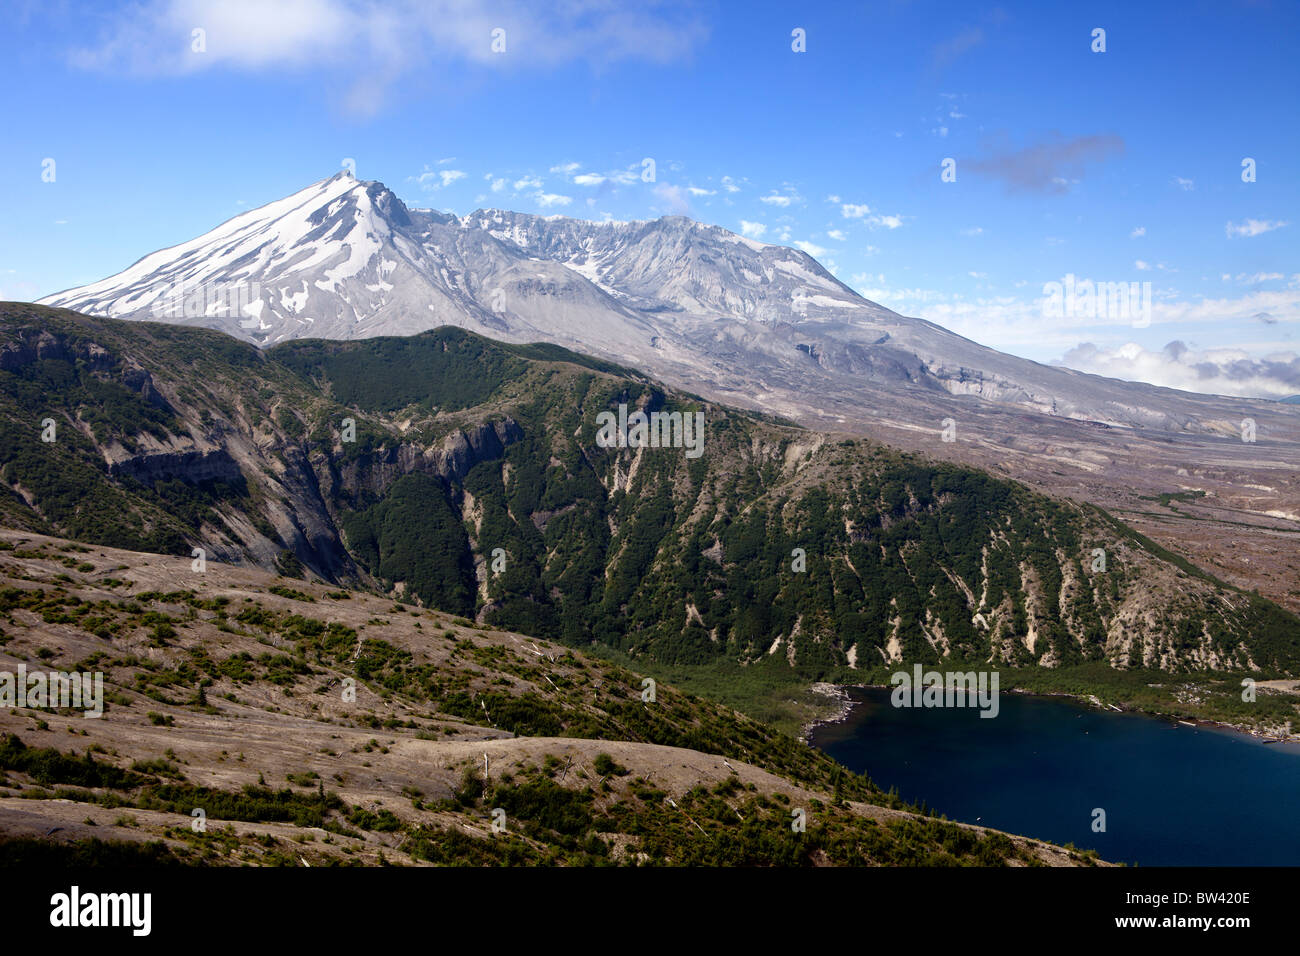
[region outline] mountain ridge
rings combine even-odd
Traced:
[[[1299,611],[1300,551],[1293,542],[1300,528],[1300,407],[1282,402],[1209,396],[1119,381],[1003,355],[924,320],[904,317],[859,297],[802,251],[762,243],[682,217],[609,223],[483,209],[465,216],[409,208],[385,186],[339,175],[240,216],[196,239],[145,257],[116,277],[43,299],[96,313],[214,327],[263,346],[307,336],[351,340],[452,325],[510,343],[547,342],[635,369],[675,387],[733,406],[759,410],[821,430],[843,431],[981,468],[1120,513],[1145,535]],[[1202,496],[1172,509],[1147,505],[1170,494]]]
[[[38,302],[118,318],[144,318],[168,288],[199,289],[210,283],[271,285],[294,278],[293,284],[237,304],[241,314],[227,315],[205,302],[205,316],[165,313],[152,317],[191,324],[196,318],[263,346],[298,337],[349,338],[411,332],[453,323],[513,341],[529,335],[555,341],[566,336],[587,350],[657,372],[660,358],[670,364],[683,344],[670,328],[646,325],[645,315],[676,314],[695,317],[685,341],[700,344],[710,336],[735,337],[735,320],[750,322],[758,338],[747,351],[810,373],[810,368],[1020,403],[1100,422],[1187,427],[1187,417],[1144,414],[1115,401],[1107,413],[1094,407],[1071,411],[1069,383],[1098,383],[1134,394],[1159,394],[1168,400],[1195,393],[1131,383],[1003,355],[925,320],[905,317],[861,296],[800,249],[759,242],[683,216],[604,222],[486,208],[462,216],[409,207],[381,182],[355,180],[343,171],[287,197],[233,217],[196,239],[148,254],[107,280],[43,296]],[[536,275],[551,296],[561,291],[575,297],[567,322],[546,321],[545,308],[520,268],[549,269]],[[403,264],[415,267],[429,301],[399,318],[390,317],[397,308],[416,305],[388,281]],[[601,326],[610,341],[592,341],[573,330],[593,298],[619,327]],[[824,334],[804,349],[763,339],[768,327]],[[354,315],[341,325],[338,303],[315,293],[340,294]],[[639,335],[634,352],[622,351],[627,334]],[[999,362],[1010,363],[1014,376],[993,369]],[[362,274],[374,283],[345,282]],[[752,255],[727,258],[728,249]],[[850,335],[869,326],[870,336]]]
[[[183,556],[202,546],[212,558],[364,587],[542,637],[602,645],[663,662],[781,664],[812,675],[906,659],[980,659],[1050,667],[1077,661],[1196,670],[1248,667],[1285,672],[1300,665],[1300,621],[1160,551],[1100,513],[967,468],[921,459],[853,438],[779,424],[533,346],[510,346],[452,327],[402,339],[300,340],[263,350],[211,330],[87,317],[34,305],[0,305],[0,442],[6,526]],[[600,447],[596,415],[620,407],[707,412],[709,453],[693,460],[677,449]],[[38,440],[52,420],[55,441]]]

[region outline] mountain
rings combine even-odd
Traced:
[[[800,250],[762,243],[676,215],[646,222],[597,222],[483,209],[464,217],[407,207],[380,182],[361,182],[343,172],[291,196],[234,218],[195,240],[148,255],[117,276],[41,299],[41,303],[107,317],[160,320],[216,328],[264,346],[302,337],[345,339],[409,334],[450,324],[511,342],[549,341],[630,365],[688,387],[700,382],[739,394],[795,392],[804,397],[874,384],[970,396],[1093,423],[1206,431],[1194,396],[1052,367],[996,352],[920,319],[904,317],[861,297]]]
[[[511,343],[548,342],[646,371],[662,381],[720,402],[770,412],[810,426],[845,431],[974,466],[1115,511],[1153,540],[1300,611],[1300,410],[1284,403],[1198,395],[1040,365],[977,344],[921,319],[905,317],[860,297],[802,251],[757,242],[683,217],[603,223],[485,209],[463,217],[407,207],[381,183],[357,181],[342,173],[274,203],[240,215],[195,240],[150,254],[114,277],[40,300],[89,314],[211,327],[265,347],[306,337],[345,339],[410,334],[450,324]]]
[[[909,455],[851,436],[814,432],[665,388],[642,375],[553,347],[506,345],[457,329],[352,341],[299,340],[260,350],[212,330],[92,318],[39,306],[0,306],[0,523],[103,545],[178,555],[178,574],[188,574],[190,548],[203,547],[209,558],[379,590],[399,599],[579,646],[597,644],[634,659],[683,666],[741,665],[812,677],[915,660],[996,661],[1010,666],[1052,668],[1078,664],[1287,674],[1300,668],[1300,620],[1260,597],[1234,588],[1169,553],[1096,508],[1053,498],[971,468]],[[603,415],[620,419],[638,410],[702,421],[696,447],[679,427],[661,447],[620,447],[601,440]]]

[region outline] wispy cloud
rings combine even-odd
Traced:
[[[1287,226],[1290,222],[1274,220],[1245,219],[1240,225],[1229,221],[1226,225],[1226,233],[1229,238],[1252,237]]]
[[[953,36],[935,45],[931,52],[930,65],[932,71],[941,72],[966,53],[980,46],[986,40],[983,30],[977,27],[965,29]]]
[[[882,227],[892,230],[900,227],[903,223],[903,217],[898,215],[884,215],[872,213],[871,208],[866,204],[843,203],[841,207],[841,214],[843,218],[865,221],[871,228]]]
[[[1005,147],[995,149],[984,157],[965,161],[964,166],[978,175],[1002,182],[1008,192],[1030,192],[1050,194],[1063,194],[1081,178],[1084,164],[1098,162],[1124,151],[1124,140],[1117,135],[1101,134],[1065,139],[1058,134],[1053,134],[1045,141],[1017,149]]]
[[[751,238],[758,239],[762,237],[767,231],[767,226],[762,223],[743,220],[740,220],[741,231],[743,235]]]
[[[681,186],[661,183],[653,189],[654,194],[667,205],[669,213],[673,215],[690,215],[692,210],[685,190]]]
[[[426,166],[425,170],[413,179],[421,188],[430,191],[444,188],[457,181],[466,177],[466,173],[460,170],[450,169],[431,170]]]
[[[382,107],[384,91],[405,74],[433,66],[446,70],[465,63],[509,69],[551,68],[578,61],[599,66],[623,60],[670,63],[691,55],[709,34],[702,16],[681,0],[635,5],[595,2],[537,4],[522,0],[501,0],[489,6],[463,0],[400,0],[384,5],[365,0],[146,0],[114,11],[97,39],[68,53],[72,64],[83,69],[151,75],[182,75],[220,68],[245,72],[323,70],[355,78],[346,106],[371,113]],[[202,50],[196,50],[195,30],[202,30]]]

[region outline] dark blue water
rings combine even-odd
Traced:
[[[1246,735],[1149,717],[1096,710],[1065,699],[1002,694],[997,718],[980,718],[975,708],[894,708],[887,689],[856,689],[850,692],[859,703],[845,722],[816,729],[810,741],[853,771],[867,773],[876,784],[953,819],[1096,851],[1106,860],[1144,865],[1300,865],[1300,744],[1266,744]],[[1092,832],[1093,808],[1106,810],[1106,833]]]

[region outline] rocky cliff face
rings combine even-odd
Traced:
[[[117,461],[109,459],[108,464],[109,475],[116,478],[129,478],[146,485],[152,485],[159,481],[178,480],[195,485],[216,481],[235,483],[243,481],[243,475],[237,462],[223,449],[134,455]]]
[[[260,395],[225,389],[239,373],[228,368],[214,381],[191,378],[183,368],[167,367],[162,388],[156,387],[153,373],[137,362],[132,349],[100,344],[74,323],[52,331],[27,323],[5,328],[0,343],[0,371],[9,375],[4,427],[25,452],[42,451],[36,423],[52,415],[58,424],[50,456],[71,455],[89,471],[67,476],[69,481],[98,482],[102,474],[117,493],[111,507],[143,533],[167,528],[164,549],[184,552],[200,546],[215,560],[251,564],[269,571],[285,565],[287,555],[325,580],[356,583],[370,580],[343,545],[338,524],[340,507],[363,498],[380,499],[401,476],[417,472],[456,482],[481,462],[498,459],[523,432],[509,416],[452,427],[441,440],[429,442],[391,441],[360,454],[344,455],[345,446],[291,434],[275,420],[274,407],[285,404],[259,381]],[[41,477],[52,479],[42,493],[41,481],[22,482],[23,462],[2,462],[11,486],[28,493],[7,504],[8,522],[21,527],[68,530],[64,508],[49,508],[47,499],[76,495],[43,469],[58,471],[57,461],[42,462]],[[103,520],[104,535],[86,534],[87,539],[116,543],[117,523]],[[69,511],[81,511],[91,527],[97,526],[97,514],[71,500]],[[182,509],[169,508],[168,497],[185,499]],[[24,409],[23,396],[35,402]]]
[[[11,494],[0,497],[0,521],[11,526],[180,555],[202,546],[212,558],[369,587],[528,634],[609,645],[681,664],[727,659],[753,664],[775,657],[810,672],[948,657],[1046,668],[1102,660],[1116,667],[1289,669],[1300,665],[1300,620],[1167,555],[1104,515],[975,470],[910,458],[876,445],[766,422],[590,363],[498,345],[453,329],[430,333],[393,350],[384,340],[351,343],[308,355],[253,349],[213,332],[79,317],[49,309],[7,314],[0,309],[0,478]],[[597,414],[619,407],[705,416],[704,455],[691,459],[680,446],[608,448],[596,441]],[[38,423],[47,416],[60,422],[58,441],[40,442]]]

